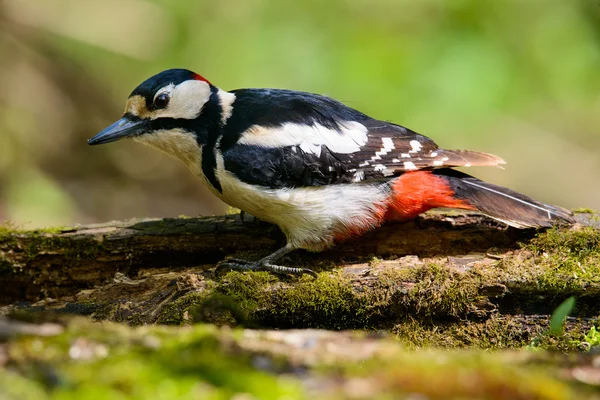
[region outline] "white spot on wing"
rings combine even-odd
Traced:
[[[410,154],[406,153],[401,153],[401,157],[404,158],[411,158]]]
[[[417,168],[413,162],[407,161],[403,163],[405,171],[406,170],[417,170]]]
[[[436,152],[432,152],[431,154],[430,152],[430,157],[437,157],[438,155],[438,153]]]
[[[395,147],[392,138],[387,138],[387,137],[381,139],[383,144],[383,149],[381,150],[386,152],[384,153],[386,153],[394,149],[395,149]]]
[[[371,157],[370,161],[374,161],[381,160],[381,156],[385,155],[390,152],[390,151],[395,149],[392,138],[382,138],[382,148],[378,151],[375,152],[375,156]]]
[[[394,163],[398,163],[401,161],[397,158],[395,158],[391,161]]]
[[[445,163],[443,161],[439,160],[434,160],[433,162],[433,166],[441,166]]]
[[[412,149],[408,152],[410,153],[414,153],[419,152],[422,148],[422,146],[420,142],[416,140],[412,140],[408,143],[410,144]]]
[[[378,164],[374,166],[374,170],[378,172],[380,172],[385,176],[389,176],[393,175],[393,171],[389,169],[384,165],[380,164]]]

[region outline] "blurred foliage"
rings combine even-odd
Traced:
[[[600,4],[597,0],[545,1],[498,0],[490,3],[477,0],[391,0],[269,1],[265,0],[197,1],[106,0],[102,1],[50,0],[0,0],[0,164],[0,220],[10,219],[20,226],[39,226],[146,216],[170,216],[221,213],[226,209],[179,164],[150,149],[124,142],[96,148],[88,147],[85,140],[120,116],[128,94],[138,83],[160,70],[177,66],[193,69],[224,89],[243,87],[281,87],[327,94],[380,119],[395,121],[434,138],[441,146],[487,151],[503,156],[509,163],[506,170],[484,169],[469,172],[561,206],[600,208],[600,132]]]

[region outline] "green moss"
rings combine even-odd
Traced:
[[[73,229],[65,226],[58,226],[56,227],[49,227],[36,229],[32,231],[35,234],[59,234],[65,231],[67,231]]]
[[[534,261],[543,271],[539,280],[540,286],[548,290],[561,291],[565,296],[569,293],[580,294],[585,291],[589,291],[589,284],[600,284],[600,231],[589,227],[567,230],[551,229],[535,238],[530,244],[525,247],[533,252],[535,256]]]
[[[458,274],[441,265],[432,264],[414,269],[385,269],[379,272],[381,278],[374,283],[375,287],[364,294],[342,273],[322,273],[315,279],[304,277],[290,286],[267,273],[250,274],[230,272],[214,289],[219,305],[227,301],[221,296],[230,297],[239,309],[228,308],[231,313],[242,316],[252,326],[253,322],[261,326],[294,327],[312,327],[336,329],[380,327],[404,316],[415,314],[428,319],[440,316],[449,317],[458,317],[469,312],[475,302],[479,300],[478,290],[481,284],[479,273]],[[399,290],[398,284],[409,281],[414,282],[411,289]]]
[[[595,212],[595,211],[589,208],[581,207],[580,208],[576,208],[572,210],[573,213],[584,214],[594,214]]]
[[[593,398],[592,392],[563,378],[577,359],[566,359],[544,352],[511,352],[449,351],[434,349],[423,351],[409,351],[396,343],[383,339],[343,333],[325,340],[321,335],[292,333],[285,338],[275,339],[260,332],[220,330],[207,325],[180,328],[149,326],[134,329],[114,324],[93,324],[83,320],[65,321],[65,332],[53,337],[17,337],[4,344],[11,370],[0,369],[0,398],[70,399],[91,398],[148,399],[177,399],[200,398],[212,399],[251,398],[269,399],[404,398],[418,394],[430,399],[463,398],[556,400],[566,398]]]
[[[458,322],[425,322],[411,317],[393,327],[392,331],[396,338],[410,349],[426,348],[476,348],[490,350],[505,349],[509,348],[518,349],[526,347],[559,351],[567,353],[581,350],[581,342],[585,340],[585,336],[595,322],[588,320],[571,319],[568,324],[563,335],[559,336],[547,335],[547,328],[549,321],[546,317],[530,316],[494,316],[484,321],[465,320]]]
[[[0,382],[8,383],[7,378],[14,378],[14,384],[0,385],[0,398],[25,398],[22,394],[34,396],[33,398],[59,398],[63,399],[90,398],[176,399],[199,398],[228,399],[236,393],[244,393],[260,399],[299,398],[302,393],[299,383],[288,380],[283,380],[253,368],[251,355],[225,350],[218,338],[220,332],[209,326],[200,325],[189,329],[176,331],[159,328],[132,330],[117,325],[93,325],[82,323],[78,326],[69,326],[64,334],[42,340],[35,338],[22,338],[10,344],[12,371],[11,375],[0,374]]]
[[[571,229],[553,228],[539,234],[529,242],[521,245],[523,249],[502,260],[497,267],[498,272],[494,278],[498,281],[506,282],[509,290],[514,286],[519,286],[518,294],[507,294],[513,301],[517,312],[550,313],[565,299],[573,295],[577,297],[577,305],[573,315],[582,315],[593,316],[597,314],[597,304],[600,299],[600,231],[590,227],[576,227]]]
[[[4,222],[3,224],[0,224],[0,244],[4,243],[8,241],[14,241],[14,235],[17,234],[21,233],[23,231],[18,230],[14,225],[8,222]]]
[[[368,308],[369,304],[368,299],[359,297],[353,290],[347,278],[340,274],[319,274],[317,279],[304,278],[302,282],[286,290],[277,291],[270,302],[278,306],[270,308],[270,319],[278,325],[293,327],[297,326],[336,329],[343,329],[356,327],[358,322],[368,328],[369,322]]]
[[[196,292],[190,292],[176,300],[167,304],[159,314],[156,322],[159,324],[174,325],[182,325],[191,322],[190,314],[190,310],[200,306],[206,297],[206,293]]]
[[[405,302],[407,308],[411,309],[418,315],[425,317],[435,317],[441,315],[453,317],[458,317],[467,314],[478,299],[478,292],[481,285],[481,278],[479,274],[473,272],[465,273],[454,272],[444,265],[436,264],[429,264],[418,269],[415,273],[415,285],[409,292]]]
[[[271,284],[275,284],[279,282],[277,277],[267,272],[243,273],[244,272],[231,271],[223,277],[214,289],[213,296],[223,301],[225,297],[229,297],[237,306],[235,313],[240,315],[249,316],[256,311],[265,307],[269,298],[269,290],[267,289]]]
[[[588,343],[592,347],[600,346],[600,330],[597,329],[596,326],[592,326],[589,331],[585,334],[584,339],[584,341]]]
[[[72,238],[56,236],[43,233],[31,233],[23,240],[27,247],[26,253],[29,259],[34,259],[40,253],[58,249],[65,250],[65,255],[67,259],[74,260],[84,260],[96,258],[102,245],[96,241],[91,239],[83,239],[73,240]]]
[[[360,367],[349,365],[344,369],[332,371],[337,375],[368,379],[376,374],[377,378],[374,383],[379,389],[376,398],[412,398],[417,392],[420,397],[428,399],[481,399],[500,400],[504,399],[525,400],[533,399],[556,400],[574,397],[574,389],[564,382],[557,381],[553,376],[554,369],[550,360],[546,361],[542,356],[536,364],[521,367],[514,354],[494,354],[471,351],[429,351],[395,352],[390,348],[391,357],[380,359],[375,358],[366,363],[361,363]],[[585,390],[577,394],[583,398],[592,397],[591,392],[584,397]]]
[[[169,305],[161,312],[158,322],[169,324],[180,324],[188,322],[210,322],[219,325],[269,326],[290,327],[296,326],[309,327],[320,327],[336,329],[359,326],[363,318],[367,318],[367,310],[371,305],[369,299],[358,297],[346,279],[339,275],[320,274],[317,280],[310,277],[302,277],[300,281],[288,286],[277,277],[266,272],[246,273],[232,271],[225,275],[213,288],[187,294]]]

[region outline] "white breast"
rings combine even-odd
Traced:
[[[282,189],[274,189],[246,184],[222,168],[222,159],[218,161],[217,175],[223,190],[220,196],[226,203],[243,210],[261,219],[278,225],[287,236],[289,244],[295,247],[316,251],[332,246],[336,234],[348,228],[367,230],[378,225],[381,221],[375,217],[385,206],[388,194],[377,185],[352,185],[344,184],[313,187]]]

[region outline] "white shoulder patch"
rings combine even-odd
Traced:
[[[233,109],[233,104],[236,98],[235,94],[219,89],[217,93],[218,97],[219,97],[222,109],[222,122],[223,124],[231,117]]]
[[[290,146],[299,146],[302,150],[319,156],[321,152],[321,146],[325,145],[333,152],[347,154],[359,151],[361,147],[365,145],[368,139],[366,127],[358,122],[351,121],[340,124],[341,132],[323,126],[319,124],[310,125],[306,125],[294,123],[286,123],[278,127],[269,128],[271,127],[253,126],[243,133],[239,143],[264,147],[269,148],[274,148]]]

